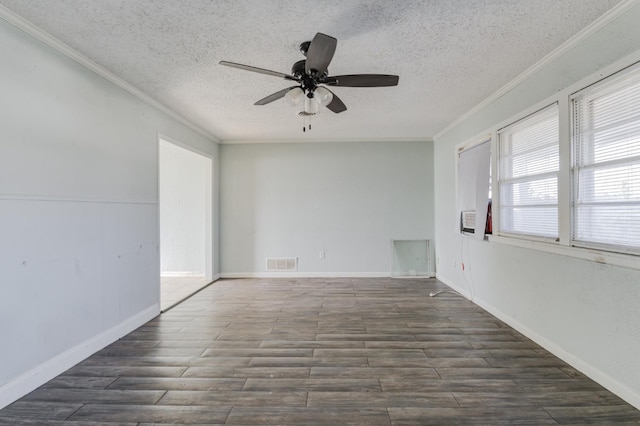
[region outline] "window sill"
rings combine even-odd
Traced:
[[[490,235],[487,239],[491,242],[542,251],[549,253],[577,258],[603,264],[640,270],[640,256],[629,254],[614,253],[600,250],[561,245],[559,243],[551,242],[535,241],[526,239],[495,235]]]

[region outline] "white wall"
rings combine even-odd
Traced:
[[[222,145],[220,149],[222,166],[221,175],[221,259],[223,276],[240,276],[265,274],[265,257],[299,257],[298,275],[390,275],[390,239],[434,238],[433,217],[432,142],[391,142],[386,143],[318,143]],[[320,251],[325,251],[325,259],[320,259]]]
[[[521,248],[494,241],[490,242],[464,238],[454,232],[458,219],[455,213],[455,146],[485,132],[501,122],[593,74],[602,68],[617,61],[628,61],[628,55],[640,57],[640,53],[632,53],[640,47],[640,6],[636,6],[543,68],[501,97],[435,140],[436,249],[438,260],[438,278],[472,297],[476,302],[640,408],[640,295],[640,259],[636,259],[636,269],[606,265],[573,257],[557,255],[531,248]],[[461,268],[463,261],[465,265],[464,273]]]
[[[0,19],[0,131],[0,403],[1,407],[48,380],[93,352],[135,328],[159,313],[158,195],[158,131],[217,157],[216,144]]]
[[[210,260],[206,255],[212,251],[206,247],[211,243],[210,228],[207,224],[211,217],[212,159],[161,139],[159,143],[160,211],[160,232],[161,276],[182,276],[187,275],[206,276],[207,264]]]

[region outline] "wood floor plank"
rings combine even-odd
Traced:
[[[105,389],[119,378],[117,377],[81,377],[60,375],[41,386],[41,388],[57,388],[80,389]]]
[[[511,379],[534,378],[550,378],[563,379],[568,377],[563,371],[556,367],[537,367],[515,368],[501,368],[490,367],[486,368],[437,368],[438,375],[443,378],[490,378],[507,378]]]
[[[74,421],[117,422],[127,421],[140,422],[177,423],[181,424],[214,423],[224,424],[232,407],[198,406],[171,406],[149,405],[121,405],[99,404],[87,404],[74,413],[69,419]]]
[[[193,366],[248,366],[252,358],[250,357],[216,357],[216,359],[199,357],[172,357],[150,356],[126,356],[126,357],[117,357],[117,361],[120,366],[134,367],[132,366],[172,366],[176,367]],[[78,365],[85,366],[111,366],[114,362],[114,357],[98,356],[93,356],[83,361]]]
[[[242,391],[168,391],[157,404],[162,405],[167,405],[190,406],[196,405],[203,406],[212,406],[257,407],[272,406],[305,407],[307,400],[307,392],[295,391],[278,392],[264,391],[251,391],[246,390]]]
[[[535,407],[514,409],[476,408],[454,408],[444,407],[440,408],[418,407],[391,407],[388,411],[393,426],[442,425],[512,425],[516,424],[523,425],[557,425],[557,423],[544,409]]]
[[[365,342],[359,341],[333,341],[329,340],[325,341],[307,340],[268,340],[260,342],[260,348],[290,348],[313,349],[318,348],[341,349],[365,349]]]
[[[438,392],[497,392],[524,393],[519,385],[512,380],[506,379],[443,379],[439,380],[407,378],[383,378],[379,381],[384,392],[423,392],[427,393]]]
[[[229,415],[228,423],[266,425],[342,425],[347,426],[351,425],[370,426],[382,425],[389,426],[390,422],[387,410],[383,408],[370,408],[362,409],[350,407],[349,408],[305,407],[300,409],[263,407],[264,408],[240,407],[234,407]]]
[[[313,349],[288,348],[284,349],[278,348],[211,348],[204,351],[201,356],[206,357],[288,357],[292,357],[313,356]]]
[[[146,377],[121,377],[109,386],[109,389],[155,390],[167,390],[214,391],[232,391],[241,390],[247,381],[245,377],[239,378],[187,378],[183,377],[177,378],[156,377],[152,378]]]
[[[82,403],[74,402],[39,402],[22,399],[0,410],[0,418],[7,417],[11,417],[33,419],[41,419],[64,420],[70,416],[84,405]]]
[[[371,349],[314,349],[313,355],[319,357],[378,357],[387,358],[391,357],[398,358],[418,358],[425,359],[426,357],[425,352],[420,349],[391,349],[391,350],[376,348]]]
[[[616,424],[621,422],[640,421],[640,411],[635,409],[627,404],[621,405],[594,406],[548,407],[546,409],[549,414],[561,424],[594,423]]]
[[[285,367],[189,367],[182,376],[187,377],[234,378],[305,378],[309,377],[310,368],[302,367],[290,367]]]
[[[249,364],[252,367],[305,367],[320,366],[343,367],[367,367],[369,363],[368,357],[329,357],[315,356],[313,357],[258,357],[252,358]]]
[[[604,389],[599,384],[589,379],[573,379],[567,378],[563,379],[551,378],[543,378],[534,377],[530,378],[515,378],[514,380],[525,392],[538,393],[542,394],[546,393],[561,392],[590,391],[598,391]]]
[[[70,403],[77,402],[81,404],[92,403],[126,404],[149,405],[156,404],[165,394],[164,390],[159,391],[141,390],[137,389],[133,390],[98,389],[53,389],[41,388],[32,392],[25,397],[22,401],[30,401],[51,402]]]
[[[500,407],[511,406],[515,407],[530,406],[537,406],[550,407],[561,406],[572,407],[597,406],[608,405],[608,401],[603,398],[596,392],[581,391],[579,392],[561,392],[542,394],[534,393],[516,394],[508,392],[503,392],[499,391],[490,393],[488,392],[477,391],[475,392],[452,392],[461,407]]]
[[[368,341],[364,342],[366,349],[424,349],[422,350],[430,349],[472,349],[472,346],[468,342],[460,341],[412,341],[408,342],[404,341]]]
[[[111,377],[115,376],[156,377],[179,377],[189,368],[185,366],[174,367],[176,366],[142,366],[110,365],[90,366],[78,365],[66,371],[64,374],[70,376],[83,376],[87,377],[106,376]]]
[[[453,394],[445,392],[433,392],[429,393],[419,392],[379,392],[375,393],[367,392],[355,392],[345,391],[339,392],[325,391],[321,392],[315,391],[310,391],[308,397],[308,406],[315,406],[338,407],[448,407],[459,407],[458,403]]]
[[[440,368],[465,368],[476,367],[481,368],[490,366],[485,358],[469,358],[465,357],[457,358],[414,358],[402,357],[398,358],[392,357],[383,358],[379,357],[369,358],[369,366],[374,367],[385,367],[389,368],[402,367]]]
[[[400,425],[621,424],[640,425],[640,412],[575,369],[464,298],[447,292],[432,298],[428,293],[448,288],[435,279],[344,278],[221,280],[103,349],[0,412],[0,425],[82,425],[87,426],[199,424],[252,425]]]
[[[80,421],[58,420],[30,418],[18,417],[0,417],[0,426],[140,426],[140,424],[135,422],[94,422]],[[167,426],[165,423],[163,426]]]
[[[403,367],[393,368],[365,367],[367,368],[357,367],[311,367],[310,377],[332,378],[366,378],[403,377],[439,379],[439,375],[434,368],[408,368]]]
[[[322,379],[255,379],[249,378],[246,382],[243,390],[280,391],[304,391],[317,390],[337,392],[374,392],[381,391],[379,380],[371,378],[359,379],[342,378]]]

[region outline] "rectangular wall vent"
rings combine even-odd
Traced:
[[[266,258],[266,272],[287,271],[297,271],[297,258]]]
[[[474,233],[475,227],[475,219],[476,215],[475,211],[462,211],[460,221],[460,231],[465,232]]]

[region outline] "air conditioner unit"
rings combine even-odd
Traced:
[[[475,210],[470,210],[468,211],[461,211],[460,220],[460,231],[467,233],[475,233],[475,228],[476,214]]]

